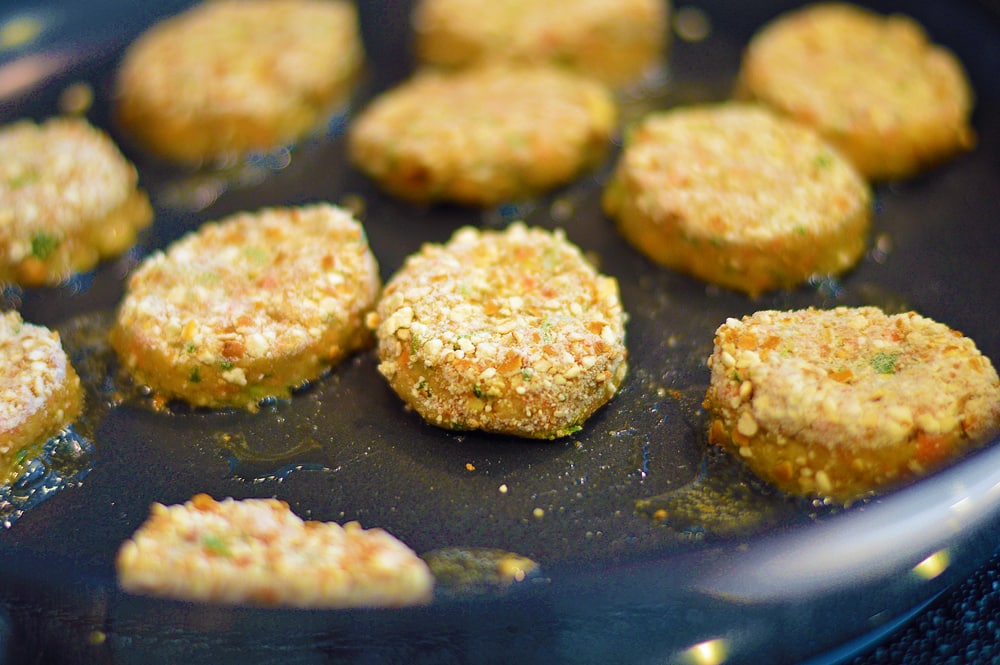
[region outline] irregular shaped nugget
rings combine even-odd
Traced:
[[[733,103],[681,108],[649,115],[633,129],[602,201],[606,213],[617,220],[619,231],[636,249],[660,264],[754,296],[773,289],[794,287],[815,274],[838,274],[851,268],[864,253],[871,217],[871,189],[850,163],[812,130],[753,105]]]
[[[445,201],[486,206],[537,194],[571,181],[575,176],[603,160],[616,127],[617,111],[612,94],[601,84],[552,67],[530,67],[485,66],[453,73],[425,72],[376,98],[356,119],[349,130],[349,151],[351,160],[390,193],[414,202]]]
[[[669,2],[665,0],[551,0],[544,2],[529,0],[496,0],[484,3],[477,0],[420,0],[413,10],[416,55],[424,63],[447,67],[463,67],[497,60],[527,63],[547,63],[559,65],[598,79],[610,85],[620,86],[636,81],[648,70],[662,61],[669,32]]]
[[[888,316],[876,307],[838,308],[830,310],[762,311],[739,320],[731,319],[717,329],[714,351],[708,362],[712,380],[703,405],[711,416],[710,441],[740,457],[757,475],[787,492],[848,502],[937,470],[1000,432],[1000,381],[989,359],[980,353],[973,341],[948,327],[912,312]]]
[[[626,374],[625,320],[615,279],[598,273],[561,231],[551,232],[515,223],[502,232],[462,228],[445,245],[425,244],[389,281],[370,323],[376,330],[380,363],[378,368],[398,395],[429,423],[449,429],[475,429],[530,438],[550,439],[570,435],[615,394]]]
[[[368,345],[372,337],[363,320],[374,304],[380,285],[379,271],[362,227],[347,211],[328,204],[316,204],[297,208],[272,208],[253,213],[239,213],[218,222],[211,222],[146,259],[131,276],[110,335],[110,342],[133,379],[153,389],[162,398],[184,400],[195,406],[255,408],[266,397],[287,397],[292,389],[316,378],[350,353]]]
[[[337,106],[345,102],[364,57],[353,3],[327,0],[216,0],[205,2],[153,26],[130,45],[120,65],[115,82],[117,121],[146,149],[167,160],[186,163],[221,162],[293,143],[320,126]]]
[[[147,195],[137,187],[137,172],[107,135],[79,118],[52,118],[41,124],[23,120],[0,128],[0,283],[11,282],[27,286],[54,285],[77,273],[92,269],[100,260],[120,254],[134,244],[138,231],[150,224],[153,214]]]
[[[18,452],[32,445],[42,443],[55,436],[79,417],[83,406],[83,392],[79,378],[62,347],[58,333],[41,326],[25,323],[15,310],[0,314],[0,483],[13,466]]]
[[[852,160],[864,176],[875,179],[902,178],[973,146],[974,133],[969,123],[974,97],[961,63],[948,49],[932,44],[917,21],[902,15],[883,16],[853,5],[841,3],[818,3],[784,15],[762,28],[746,48],[738,78],[737,94],[746,99],[755,99],[799,121],[811,125]]]
[[[356,521],[341,525],[299,519],[284,501],[273,499],[216,500],[202,493],[181,505],[153,504],[149,519],[120,547],[116,560],[119,584],[129,592],[204,602],[321,608],[392,607],[425,604],[431,600],[434,582],[428,567],[411,549],[382,529],[363,530]]]

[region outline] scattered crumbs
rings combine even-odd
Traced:
[[[660,386],[662,387],[657,387],[656,392],[657,396],[662,398],[666,396],[667,395],[667,391],[664,387]]]
[[[679,341],[676,335],[673,334],[668,337],[667,342],[668,347],[672,348],[677,346]]]
[[[545,512],[542,508],[536,507],[532,512],[532,514],[535,518],[540,520],[544,517],[545,513]]]
[[[681,40],[688,42],[699,42],[705,40],[711,32],[712,27],[710,19],[706,12],[696,7],[687,6],[678,8],[674,14],[673,25],[674,31]]]
[[[508,492],[508,486],[505,484],[501,484],[498,489],[498,491],[502,494],[507,494]]]
[[[465,469],[470,472],[476,471],[476,467],[471,463],[466,463],[465,465]]]
[[[565,198],[557,198],[550,207],[550,215],[554,222],[564,222],[570,219],[573,215],[575,211],[575,207],[572,202]]]
[[[84,115],[91,107],[94,100],[94,95],[93,88],[88,84],[84,82],[77,82],[66,87],[60,94],[58,102],[59,109],[63,114],[70,115]]]
[[[662,521],[666,519],[668,515],[667,511],[664,509],[658,509],[653,513],[652,518],[656,521]]]
[[[88,644],[95,646],[99,646],[105,643],[106,639],[106,635],[103,631],[95,630],[90,633],[87,637]]]

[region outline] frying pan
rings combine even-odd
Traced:
[[[778,663],[825,657],[893,626],[986,560],[996,547],[1000,504],[1000,446],[990,445],[937,474],[844,509],[784,496],[749,476],[736,461],[707,451],[702,401],[713,332],[724,320],[761,309],[873,304],[895,311],[911,308],[964,332],[991,358],[1000,360],[1000,290],[994,285],[1000,235],[1000,97],[1000,22],[995,5],[970,2],[876,2],[874,9],[910,13],[963,60],[977,94],[975,150],[913,179],[877,185],[872,249],[850,274],[752,300],[650,264],[626,244],[599,210],[600,191],[615,158],[578,181],[535,200],[484,210],[445,205],[413,206],[385,196],[345,161],[343,128],[374,94],[410,73],[408,3],[372,0],[359,3],[370,64],[349,109],[320,136],[227,173],[194,173],[155,162],[120,135],[109,115],[110,79],[123,48],[142,28],[191,3],[177,0],[146,7],[120,0],[54,5],[17,1],[0,16],[36,16],[45,27],[33,43],[1,54],[3,65],[41,54],[57,65],[0,101],[0,121],[53,115],[66,88],[82,82],[94,92],[88,118],[114,135],[137,167],[156,208],[156,223],[130,253],[56,289],[5,289],[3,307],[17,307],[27,320],[56,327],[87,385],[89,406],[74,439],[40,460],[34,476],[0,492],[0,506],[10,526],[0,534],[0,649],[7,662],[156,663],[495,662]],[[619,281],[629,320],[630,373],[619,394],[573,437],[545,443],[433,428],[405,409],[377,373],[372,352],[358,354],[298,394],[253,413],[175,408],[161,414],[121,383],[102,337],[129,272],[142,257],[207,221],[240,210],[321,200],[362,205],[362,218],[385,279],[424,241],[444,241],[462,224],[498,228],[517,218],[545,228],[560,228]],[[281,497],[302,517],[383,527],[422,554],[512,551],[538,562],[541,571],[518,584],[443,587],[431,606],[410,609],[324,611],[205,605],[125,594],[116,587],[113,564],[116,549],[146,518],[151,502],[181,503],[200,491],[220,497]],[[703,41],[674,38],[662,87],[623,103],[626,119],[653,109],[726,98],[746,40],[764,22],[797,3],[698,1],[713,29]],[[663,507],[667,520],[649,518]]]

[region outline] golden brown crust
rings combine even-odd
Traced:
[[[739,320],[729,319],[716,333],[714,353],[709,360],[712,375],[704,406],[711,416],[710,440],[738,456],[760,476],[787,492],[848,502],[941,467],[988,440],[1000,430],[1000,381],[991,363],[968,337],[913,312],[888,316],[875,307],[840,308],[829,310],[763,311]]]
[[[793,287],[815,274],[838,274],[852,267],[864,252],[871,215],[871,190],[853,167],[815,132],[754,105],[733,103],[681,108],[649,115],[632,130],[613,176],[604,193],[603,206],[630,243],[655,262],[755,296],[771,289]]]
[[[117,121],[145,148],[170,161],[193,163],[221,161],[293,143],[318,127],[345,98],[364,59],[354,4],[339,0],[217,0],[206,2],[152,27],[129,47],[119,69],[115,84]]]
[[[116,563],[120,585],[127,591],[194,601],[322,608],[373,607],[395,607],[425,604],[431,600],[434,581],[426,564],[408,547],[381,529],[364,530],[356,521],[343,525],[300,520],[285,502],[274,499],[215,500],[203,493],[180,505],[153,504],[149,518],[119,550]]]
[[[427,244],[389,281],[370,324],[376,328],[381,372],[401,398],[431,424],[452,429],[475,429],[532,438],[557,438],[576,432],[588,417],[614,395],[627,372],[624,318],[615,279],[598,274],[561,232],[552,233],[515,223],[502,232],[461,228],[446,245]]]
[[[0,283],[13,282],[28,286],[54,285],[76,273],[91,269],[101,260],[121,253],[134,244],[138,232],[152,221],[152,209],[145,193],[137,188],[137,172],[109,137],[83,120],[72,118],[52,118],[41,124],[23,120],[0,128]]]
[[[62,347],[58,333],[36,325],[25,323],[17,312],[11,311],[0,315],[0,482],[4,479],[12,468],[18,452],[26,447],[47,441],[73,422],[81,413],[83,405],[83,391],[79,379]]]
[[[632,83],[662,60],[669,31],[669,2],[662,0],[501,0],[487,2],[476,0],[422,0],[415,6],[413,17],[417,57],[424,63],[447,67],[464,67],[497,60],[525,63],[546,63],[559,65],[616,86]]]
[[[374,304],[380,284],[377,265],[360,224],[348,212],[325,203],[295,208],[272,208],[253,213],[241,213],[213,222],[147,258],[132,275],[109,338],[122,363],[138,383],[147,385],[164,398],[179,398],[197,406],[255,408],[264,397],[287,397],[292,389],[315,378],[350,353],[369,344],[372,339],[363,319]]]
[[[859,7],[841,3],[818,3],[780,17],[760,30],[746,49],[738,78],[737,93],[740,97],[756,99],[814,128],[849,157],[866,177],[877,179],[906,177],[931,164],[972,147],[975,135],[969,124],[974,98],[961,63],[950,51],[930,43],[922,27],[909,17],[899,15],[883,16]]]
[[[425,72],[378,97],[356,118],[349,131],[350,160],[393,194],[412,201],[448,200],[473,205],[489,205],[533,195],[570,181],[582,171],[599,163],[605,156],[616,125],[617,112],[612,95],[603,85],[554,68],[489,66],[453,73]]]

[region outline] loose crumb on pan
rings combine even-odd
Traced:
[[[598,273],[561,231],[550,232],[516,222],[503,231],[482,231],[468,226],[457,231],[446,245],[426,244],[389,281],[370,321],[378,340],[379,370],[399,395],[431,424],[452,429],[476,429],[531,438],[558,438],[579,430],[587,418],[614,395],[626,375],[625,319],[615,279]]]
[[[0,314],[0,478],[4,478],[14,463],[18,452],[31,445],[44,442],[56,435],[78,417],[83,408],[83,392],[79,378],[62,347],[58,333],[43,327],[24,322],[16,310]]]
[[[128,592],[205,602],[318,608],[395,607],[426,604],[432,599],[434,580],[426,564],[410,548],[382,529],[364,529],[355,521],[342,526],[331,522],[304,521],[292,512],[286,502],[275,499],[216,500],[203,493],[180,505],[153,504],[148,520],[119,549],[116,560],[119,583]]]
[[[147,195],[137,187],[138,174],[105,133],[76,118],[52,118],[40,124],[27,120],[18,121],[0,128],[0,283],[11,282],[29,286],[53,285],[77,273],[91,269],[101,260],[121,253],[134,244],[138,231],[151,223],[153,213]]]
[[[831,310],[761,311],[740,320],[730,319],[717,330],[714,351],[708,362],[712,380],[703,405],[711,416],[709,439],[740,458],[761,477],[790,493],[848,502],[933,471],[987,441],[1000,430],[1000,381],[990,360],[979,352],[971,338],[914,312],[889,315],[874,307],[839,307]]]

